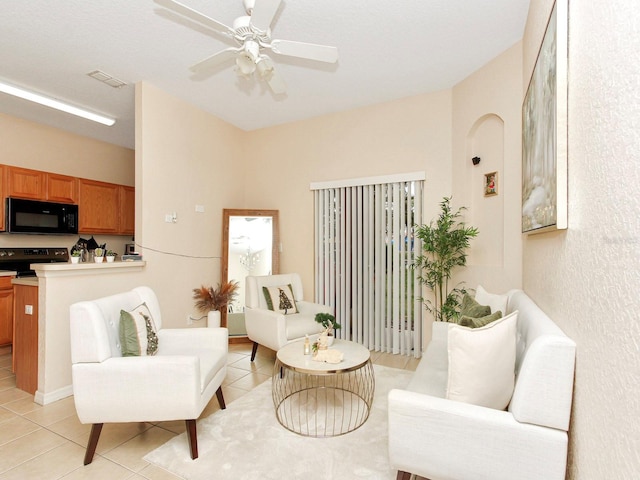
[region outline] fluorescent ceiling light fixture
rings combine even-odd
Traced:
[[[114,125],[115,119],[101,115],[73,106],[52,98],[48,97],[1,82],[0,83],[0,92],[15,96],[27,100],[74,115],[109,126]]]

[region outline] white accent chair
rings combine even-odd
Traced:
[[[78,416],[82,424],[92,423],[92,427],[84,460],[85,465],[92,462],[103,424],[113,422],[136,422],[185,420],[192,460],[198,458],[196,427],[196,421],[215,393],[221,408],[225,408],[221,385],[225,377],[228,349],[228,330],[224,328],[202,328],[162,329],[162,320],[158,299],[149,287],[139,287],[130,291],[94,300],[75,303],[70,308],[72,372],[74,399]],[[120,310],[130,311],[145,302],[157,328],[158,350],[155,356],[122,357],[119,335]]]
[[[315,335],[322,332],[322,326],[315,321],[316,312],[331,313],[331,307],[310,302],[304,300],[302,283],[299,274],[295,273],[264,276],[246,276],[245,311],[245,323],[248,337],[253,343],[251,362],[255,359],[258,345],[262,345],[275,351],[292,342],[302,339],[307,335]],[[271,287],[291,284],[297,308],[299,313],[286,315],[268,309],[268,305],[262,287]]]

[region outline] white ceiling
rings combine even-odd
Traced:
[[[24,0],[0,2],[0,79],[117,118],[115,126],[106,127],[0,94],[0,111],[126,147],[134,148],[134,84],[143,80],[242,129],[251,130],[451,87],[522,38],[530,0],[284,0],[272,25],[272,38],[336,46],[339,51],[339,62],[331,65],[272,54],[277,69],[287,84],[287,95],[275,97],[263,82],[239,79],[231,66],[217,70],[206,78],[193,78],[187,67],[233,44],[221,35],[181,21],[151,0]],[[179,0],[185,4],[230,26],[235,18],[245,14],[241,0]],[[128,84],[117,90],[85,75],[98,69]]]

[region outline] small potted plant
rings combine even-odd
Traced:
[[[82,251],[78,249],[79,250],[72,250],[70,254],[71,263],[77,264],[78,263],[79,263],[81,257]]]
[[[107,250],[106,255],[105,253],[107,262],[114,262],[115,258],[117,254],[112,250]]]
[[[227,308],[228,304],[233,302],[236,296],[239,286],[238,282],[228,281],[229,282],[219,283],[216,288],[202,286],[193,290],[193,299],[196,300],[195,305],[196,309],[202,313],[206,313],[208,320],[208,326],[220,326],[220,315],[223,308]]]
[[[341,326],[336,320],[334,315],[327,313],[322,312],[315,315],[315,321],[321,325],[324,329],[323,335],[328,337],[328,344],[329,346],[333,344],[334,336],[334,331],[341,328]]]
[[[104,251],[101,247],[97,247],[94,251],[94,261],[97,263],[102,263],[103,261]]]

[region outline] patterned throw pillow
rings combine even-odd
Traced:
[[[122,353],[122,357],[131,356],[151,356],[156,354],[158,346],[158,339],[155,324],[148,308],[145,303],[143,303],[129,312],[121,310],[120,314],[119,335]]]
[[[492,322],[502,318],[502,312],[498,310],[498,311],[485,316],[480,317],[462,316],[461,317],[458,323],[459,325],[468,327],[473,328],[480,328]]]
[[[298,312],[294,296],[292,290],[292,285],[287,285],[267,287],[263,287],[263,291],[268,309],[284,314],[294,314]]]

